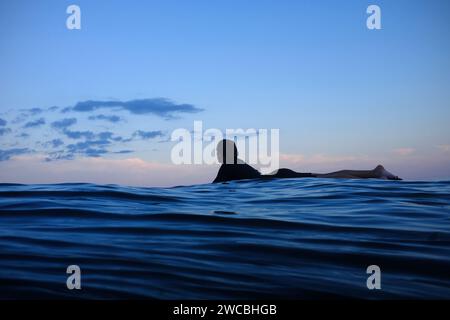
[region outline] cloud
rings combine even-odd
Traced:
[[[101,120],[108,121],[114,123],[120,122],[122,119],[122,118],[116,115],[107,115],[101,114],[99,115],[91,116],[87,119],[92,120]]]
[[[305,160],[305,156],[300,154],[280,154],[280,161],[285,161],[292,164],[300,164],[304,162]]]
[[[75,158],[74,154],[66,153],[62,151],[58,151],[54,152],[51,152],[47,154],[45,160],[46,162],[50,162],[58,160],[74,160]]]
[[[40,108],[32,108],[28,109],[21,109],[17,110],[19,111],[15,118],[12,121],[12,123],[20,123],[24,121],[28,118],[32,116],[34,116],[42,113],[46,110],[44,110]],[[33,121],[30,122],[30,127],[34,126],[33,125]],[[38,120],[37,121],[43,120],[42,119],[42,118]]]
[[[26,133],[22,133],[17,135],[16,136],[16,137],[26,139],[24,138],[29,138],[30,136],[30,134]]]
[[[122,137],[113,137],[113,132],[106,131],[98,133],[93,133],[95,132],[87,130],[85,131],[71,130],[68,128],[77,123],[77,118],[66,118],[64,119],[52,122],[51,126],[55,129],[60,131],[64,135],[69,138],[74,140],[81,139],[91,140],[96,139],[106,140],[110,139],[116,141],[122,141]]]
[[[52,122],[51,125],[53,128],[58,129],[65,129],[73,125],[77,122],[77,119],[75,118],[66,118],[64,119]]]
[[[87,141],[79,142],[75,144],[71,144],[67,146],[69,150],[76,152],[76,151],[81,150],[82,150],[93,147],[94,146],[104,146],[110,144],[110,141],[106,140],[95,140],[93,141]]]
[[[99,149],[89,148],[84,150],[84,155],[85,155],[89,157],[98,157],[102,155],[103,154],[108,153],[108,151],[104,149]]]
[[[113,140],[114,139],[113,137],[113,133],[109,131],[103,131],[105,132],[101,132],[97,134],[98,139],[105,140],[109,140],[109,139]]]
[[[359,160],[363,158],[366,159],[366,157],[360,157],[348,155],[347,156],[318,154],[307,156],[300,154],[280,154],[280,161],[284,161],[288,163],[295,164],[332,164],[336,163],[349,162]]]
[[[17,124],[22,122],[26,120],[27,116],[26,114],[22,113],[21,113],[17,115],[12,121],[13,124]]]
[[[119,136],[114,137],[113,133],[109,131],[99,132],[101,133],[96,133],[92,131],[73,131],[68,129],[64,129],[61,133],[71,139],[78,140],[78,139],[95,140],[95,139],[100,140],[104,140],[121,141],[128,142],[125,140],[123,140],[123,138]]]
[[[306,172],[330,172],[345,169],[372,169],[379,163],[380,159],[374,160],[365,155],[338,155],[316,154],[309,155],[297,154],[286,154],[280,153],[280,167],[286,167],[297,171]]]
[[[53,183],[76,182],[88,182],[100,184],[116,184],[140,186],[171,186],[183,184],[187,185],[211,182],[217,173],[217,166],[188,166],[151,162],[138,158],[116,159],[108,159],[101,157],[88,157],[74,159],[66,162],[61,156],[61,161],[47,162],[44,155],[35,154],[19,156],[12,161],[0,162],[0,181],[20,183]]]
[[[163,132],[159,130],[155,131],[146,131],[138,130],[134,132],[132,136],[135,137],[139,137],[145,140],[150,139],[152,139],[158,137],[162,137],[164,136]]]
[[[407,156],[412,154],[416,151],[415,150],[414,148],[405,147],[403,148],[398,148],[393,150],[393,153],[398,156]]]
[[[441,145],[435,146],[439,149],[444,152],[450,152],[450,144],[443,144]]]
[[[64,142],[60,139],[54,139],[52,140],[47,142],[46,144],[48,147],[48,145],[54,148],[58,148],[60,146],[64,145]]]
[[[0,128],[0,136],[2,136],[6,134],[11,132],[11,129],[9,128]]]
[[[61,132],[69,138],[72,139],[83,139],[81,138],[89,139],[93,139],[95,136],[94,132],[90,131],[73,131],[66,129],[65,129]]]
[[[48,153],[45,160],[48,162],[58,160],[72,160],[76,158],[76,156],[94,157],[98,157],[109,152],[104,148],[103,142],[93,141],[88,141],[86,142],[81,142],[74,144],[68,145],[66,150],[61,150],[53,152]],[[105,143],[108,144],[108,142]]]
[[[87,122],[91,125],[96,125],[94,129],[77,127],[83,121],[73,114],[65,117],[60,114],[62,107],[41,108],[20,109],[17,121],[22,123],[16,128],[38,128],[46,125],[56,131],[51,138],[43,141],[30,141],[40,146],[40,150],[33,150],[33,153],[39,152],[46,153],[46,161],[75,159],[85,157],[98,157],[108,154],[129,154],[136,151],[127,148],[126,143],[137,140],[161,139],[167,135],[160,130],[151,131],[135,130],[132,126],[130,131],[123,137],[110,131],[99,131],[102,124]],[[154,114],[167,118],[172,118],[178,113],[198,112],[202,110],[187,104],[177,104],[165,99],[146,99],[121,102],[113,101],[86,101],[77,103],[71,110],[78,112],[84,112],[104,108],[110,108],[109,112],[119,109],[128,111],[134,114]],[[26,138],[33,139],[33,135],[24,130],[16,132],[15,129],[5,127],[11,122],[0,118],[0,136],[13,132],[19,142],[4,148],[15,148],[16,153],[30,145],[25,145]],[[113,123],[124,121],[123,115],[117,115],[106,112],[96,112],[96,114],[86,114],[89,120],[107,121]],[[44,115],[56,111],[62,118],[50,119]],[[5,160],[9,154],[13,154],[14,150],[9,153],[4,152],[2,156]],[[30,117],[37,114],[42,114],[42,116]]]
[[[28,122],[24,125],[24,128],[32,128],[39,127],[45,124],[46,122],[44,118],[41,118],[36,120]]]
[[[110,139],[114,133],[108,132],[103,132],[96,134],[92,131],[86,130],[88,131],[80,131],[67,129],[77,123],[77,118],[66,118],[64,119],[52,122],[51,126],[55,129],[60,130],[60,132],[70,139],[83,139],[91,140],[97,137],[101,139]]]
[[[74,119],[65,119],[58,122],[54,127],[61,128],[60,133],[71,139],[77,140],[80,139],[84,139],[84,141],[68,144],[63,149],[49,152],[45,160],[47,161],[62,160],[69,160],[74,159],[78,156],[97,157],[109,153],[116,153],[108,151],[107,147],[111,146],[113,142],[127,142],[121,136],[114,136],[114,133],[109,131],[96,132],[90,131],[76,131],[67,129],[67,126],[70,126],[75,123]],[[65,144],[61,139],[54,139],[43,144],[44,147],[51,147],[55,149]],[[124,150],[122,153],[126,153]]]
[[[73,111],[80,112],[88,112],[100,109],[121,109],[129,111],[130,113],[138,115],[151,114],[162,117],[166,119],[171,119],[175,118],[175,114],[184,113],[197,113],[203,111],[203,109],[198,108],[190,104],[177,104],[168,99],[162,98],[154,98],[150,99],[142,99],[126,101],[110,101],[112,100],[103,101],[91,100],[79,102],[74,106],[63,109],[63,112]]]
[[[0,161],[5,161],[10,159],[11,157],[24,154],[27,153],[29,153],[31,151],[27,148],[11,148],[13,149],[0,150]]]
[[[35,115],[39,114],[43,112],[44,111],[40,108],[34,107],[36,108],[24,109],[20,110],[23,111],[28,114],[31,115]]]
[[[90,140],[83,141],[67,145],[65,149],[49,153],[46,161],[59,160],[63,159],[67,160],[69,159],[73,159],[77,156],[98,157],[105,154],[110,153],[107,149],[107,147],[111,146],[112,142],[123,138],[119,137],[114,137],[112,132],[107,131],[98,133],[96,134],[87,130]],[[63,143],[60,139],[56,139],[49,142],[54,144],[55,149]],[[129,153],[128,150],[125,150],[121,152],[110,152],[113,153]]]

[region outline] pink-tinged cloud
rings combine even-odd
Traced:
[[[371,160],[366,156],[340,155],[336,155],[316,154],[307,156],[302,154],[280,154],[280,163],[283,165],[288,165],[295,166],[299,165],[303,166],[328,165],[333,165],[337,164],[359,162],[364,163]]]
[[[450,180],[450,157],[448,153],[434,153],[420,154],[414,151],[414,154],[406,159],[402,156],[398,156],[390,154],[381,154],[378,156],[368,156],[346,155],[338,156],[321,154],[309,156],[298,154],[280,154],[280,166],[290,168],[297,171],[323,173],[336,171],[346,169],[373,169],[376,165],[381,164],[385,166],[388,170],[407,180]],[[409,152],[402,152],[403,155]]]
[[[64,160],[48,162],[44,161],[45,156],[18,156],[8,161],[0,162],[0,182],[23,183],[27,184],[38,183],[50,183],[83,182],[101,184],[117,184],[137,186],[159,186],[163,187],[170,186],[210,183],[214,178],[219,166],[193,165],[179,165],[150,162],[138,158],[120,159],[90,158],[81,158],[73,160]]]
[[[283,162],[293,164],[303,164],[305,161],[305,156],[301,154],[280,154],[280,162]]]
[[[414,148],[405,147],[403,148],[398,148],[393,150],[393,153],[398,156],[407,156],[412,154],[416,151],[415,150]]]
[[[303,172],[326,173],[346,169],[373,169],[376,165],[380,163],[380,160],[372,159],[365,155],[338,155],[316,154],[311,155],[295,154],[280,154],[280,167],[294,169],[292,170]]]
[[[450,152],[450,144],[441,144],[443,145],[438,145],[437,148],[442,151],[445,152]]]
[[[100,184],[116,184],[136,186],[157,186],[164,187],[210,183],[217,173],[219,165],[176,165],[146,161],[138,158],[118,159],[94,158],[81,158],[73,160],[45,161],[45,155],[22,155],[13,157],[9,160],[0,162],[0,183],[22,183],[26,184],[41,183],[53,183],[84,182]],[[372,169],[378,164],[383,164],[388,170],[401,177],[408,180],[450,180],[450,157],[448,153],[439,153],[436,148],[436,154],[420,154],[416,153],[405,162],[405,158],[386,155],[373,157],[349,155],[338,156],[319,154],[310,156],[295,154],[280,154],[280,166],[298,171],[323,173],[346,169]]]

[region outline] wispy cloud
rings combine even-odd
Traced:
[[[52,128],[58,130],[67,137],[71,139],[93,139],[95,136],[94,132],[90,131],[80,131],[67,129],[77,123],[77,119],[75,118],[66,118],[61,120],[55,121],[51,123]]]
[[[45,124],[46,122],[44,118],[40,118],[38,119],[33,121],[27,122],[24,126],[24,128],[34,128],[39,127]]]
[[[339,170],[352,168],[355,169],[370,169],[374,167],[378,164],[380,159],[375,160],[365,155],[339,155],[317,154],[308,155],[298,154],[288,154],[280,153],[280,163],[281,167],[285,167],[304,172],[330,172]]]
[[[11,129],[9,128],[0,128],[0,136],[2,136],[6,134],[11,132]]]
[[[26,148],[11,148],[13,149],[0,150],[0,161],[5,161],[10,159],[11,157],[28,153],[30,152],[30,149]]]
[[[45,146],[49,146],[53,148],[57,148],[65,144],[64,143],[61,139],[54,139],[50,141],[49,140],[46,144],[45,142]]]
[[[54,129],[65,129],[75,124],[76,124],[77,120],[76,118],[66,118],[64,119],[52,122],[51,125]]]
[[[109,131],[104,131],[102,132],[101,132],[96,135],[98,139],[102,140],[106,140],[121,141],[123,140],[123,138],[119,136],[114,136],[114,133]]]
[[[101,120],[108,121],[114,123],[120,122],[122,119],[122,118],[116,115],[109,115],[99,114],[101,115],[97,115],[91,116],[87,119],[92,120]]]
[[[40,108],[34,107],[36,108],[24,109],[21,110],[22,112],[32,116],[35,115],[42,113],[44,110]]]
[[[23,132],[17,135],[15,136],[19,138],[25,139],[30,137],[30,134]]]
[[[302,164],[305,160],[305,156],[301,154],[280,154],[280,160],[292,164]]]
[[[349,162],[363,159],[367,159],[367,157],[347,155],[341,156],[343,155],[334,155],[316,154],[307,156],[300,154],[280,154],[280,160],[288,163],[295,164],[332,164],[336,163]]]
[[[16,116],[15,117],[12,121],[12,123],[19,123],[23,122],[30,117],[35,116],[42,113],[47,110],[45,110],[40,108],[34,107],[36,108],[24,109],[19,109]]]
[[[414,150],[416,149],[408,147],[404,147],[402,148],[398,148],[393,150],[393,153],[398,156],[407,156],[412,154],[416,151]]]
[[[115,151],[111,153],[120,154],[127,154],[135,152],[132,150],[121,150],[119,151]]]
[[[152,139],[158,137],[163,137],[164,135],[164,133],[163,132],[159,130],[155,131],[146,131],[138,130],[133,133],[133,137],[139,137],[145,140],[150,139]]]
[[[120,109],[129,111],[130,113],[138,115],[151,114],[162,117],[166,119],[171,119],[175,118],[177,114],[184,113],[197,113],[203,111],[202,109],[190,104],[177,104],[166,98],[153,98],[151,99],[142,99],[126,101],[113,101],[109,100],[103,101],[95,100],[91,100],[79,102],[72,107],[64,108],[63,112],[73,111],[78,112],[90,112],[99,109]]]
[[[36,154],[18,156],[12,161],[0,162],[0,181],[22,183],[53,183],[73,181],[79,181],[106,184],[112,183],[128,185],[145,186],[171,186],[185,184],[209,183],[217,173],[217,166],[183,166],[146,161],[138,158],[114,159],[109,159],[102,157],[88,157],[72,159],[66,161],[61,157],[62,161],[52,162],[45,161],[45,156]]]
[[[130,154],[136,152],[133,147],[126,145],[131,142],[138,144],[151,139],[160,140],[154,142],[163,142],[166,135],[162,130],[147,131],[139,129],[133,121],[137,119],[139,115],[154,115],[166,119],[173,119],[182,114],[196,113],[204,110],[190,104],[180,104],[164,98],[154,98],[150,99],[140,99],[125,101],[101,100],[93,100],[81,101],[70,107],[61,107],[57,106],[41,108],[19,109],[13,110],[0,119],[0,137],[12,133],[17,140],[11,140],[9,144],[5,142],[1,145],[4,149],[17,148],[2,152],[2,158],[7,159],[34,146],[33,153],[45,155],[47,161],[88,157],[98,157],[109,154]],[[105,122],[114,123],[124,122],[120,129],[121,134],[117,135],[115,131],[103,131]],[[47,130],[38,135],[36,131],[21,130],[25,128],[38,130],[51,129],[51,138],[42,141],[38,141],[44,136],[48,135]],[[131,115],[114,114],[118,111],[128,111]],[[113,128],[118,130],[118,125]],[[60,119],[54,118],[59,115]],[[86,113],[86,116],[79,113]]]
[[[66,129],[65,128],[62,132],[65,136],[71,139],[77,140],[78,139],[92,139],[96,136],[95,135],[93,131],[85,130],[87,131],[74,131]]]
[[[52,112],[53,112],[59,109],[59,107],[57,106],[54,106],[50,107],[46,110]]]
[[[450,152],[450,144],[440,144],[442,145],[438,145],[437,148],[442,151],[445,152]]]
[[[74,159],[76,156],[97,157],[110,153],[128,153],[133,151],[125,152],[110,152],[108,148],[112,146],[114,142],[121,142],[126,140],[119,136],[115,136],[111,131],[105,131],[97,133],[90,131],[72,131],[65,129],[61,132],[72,139],[79,139],[83,138],[86,140],[66,145],[64,149],[49,152],[46,161]],[[60,139],[55,139],[46,143],[46,146],[52,146],[53,148],[57,148],[65,143]]]
[[[77,156],[94,157],[98,157],[109,152],[104,148],[109,145],[111,141],[105,140],[95,140],[93,141],[87,141],[70,144],[63,150],[56,151],[48,153],[45,161],[62,160],[68,160],[73,159]]]
[[[60,160],[73,160],[75,159],[75,155],[70,153],[67,153],[61,150],[62,151],[55,151],[47,153],[44,160],[47,162],[50,162]]]

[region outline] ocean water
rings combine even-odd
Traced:
[[[327,298],[402,299],[450,298],[450,182],[425,182],[315,179],[303,178],[266,181],[251,181],[166,188],[142,188],[111,185],[77,184],[31,185],[0,184],[0,298],[107,298],[207,299],[300,298],[314,299]],[[81,290],[68,290],[66,269],[70,264],[81,267]],[[378,265],[381,270],[381,290],[369,290],[366,285],[368,265]]]

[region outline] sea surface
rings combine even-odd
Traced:
[[[31,185],[0,184],[0,299],[87,298],[225,299],[286,298],[291,299],[352,298],[375,299],[450,299],[450,181],[431,182],[317,179],[304,178],[266,181],[251,181],[166,188],[143,188],[112,185],[77,184]],[[66,286],[68,265],[78,265],[81,270],[81,290],[69,290]],[[369,290],[365,283],[370,275],[365,272],[369,265],[378,265],[381,271],[381,290]]]

